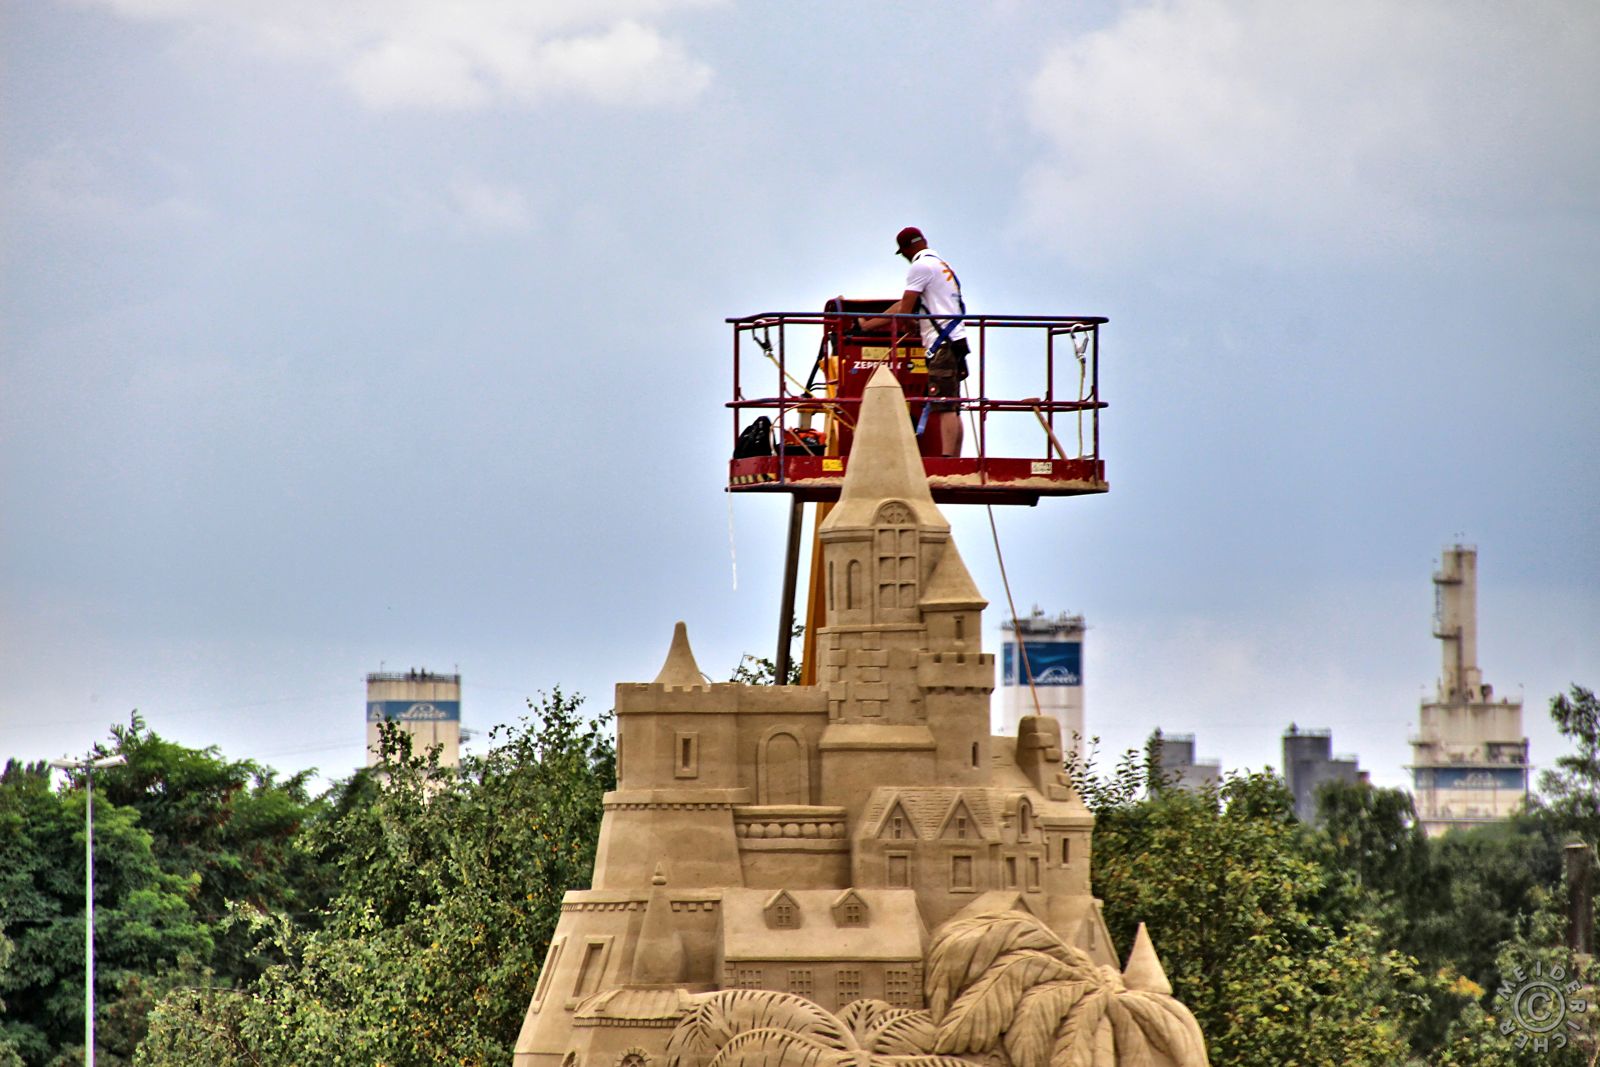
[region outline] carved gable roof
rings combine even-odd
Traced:
[[[958,800],[964,803],[974,821],[973,832],[975,838],[994,840],[999,838],[999,798],[988,789],[878,787],[872,792],[862,816],[859,834],[868,838],[880,836],[886,821],[896,807],[903,809],[910,820],[918,838],[928,840],[937,838]]]
[[[983,836],[980,821],[972,810],[966,796],[958,794],[952,801],[941,822],[937,837],[949,837],[954,835],[953,825],[959,816],[965,816],[967,820],[966,831],[969,837],[979,838]]]

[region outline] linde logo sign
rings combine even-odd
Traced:
[[[367,722],[396,721],[411,722],[424,721],[452,721],[459,718],[459,702],[441,702],[375,701],[368,704]]]
[[[1052,686],[1075,687],[1082,685],[1082,646],[1078,642],[1027,642],[1026,650],[1033,683],[1037,686]],[[1025,686],[1028,680],[1014,644],[1007,642],[1003,650],[1003,684],[1011,686]]]

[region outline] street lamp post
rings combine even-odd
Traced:
[[[86,777],[86,828],[85,861],[86,928],[85,937],[86,970],[85,991],[85,1067],[95,1067],[94,974],[93,822],[92,805],[94,771],[126,763],[125,757],[119,754],[95,760],[51,760],[50,766],[58,769],[82,771]]]

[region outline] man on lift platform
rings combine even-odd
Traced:
[[[906,227],[897,234],[897,252],[910,263],[903,297],[885,310],[884,315],[921,314],[928,316],[919,321],[923,345],[927,355],[929,391],[929,401],[918,433],[935,435],[937,454],[951,458],[960,455],[964,432],[955,398],[959,397],[961,380],[967,376],[967,357],[970,353],[962,317],[966,313],[959,280],[952,268],[928,246],[923,234],[915,227]],[[894,320],[883,318],[862,319],[860,329],[871,332],[893,324]]]

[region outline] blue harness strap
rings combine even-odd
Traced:
[[[956,287],[956,294],[960,315],[951,317],[939,329],[933,344],[926,349],[925,358],[930,360],[934,354],[947,343],[954,329],[966,314],[959,278],[946,262],[939,260],[949,273]],[[920,437],[925,431],[932,404],[931,400],[925,400],[915,431],[916,435]]]
[[[941,260],[944,267],[950,274],[955,286],[958,305],[960,315],[949,318],[939,330],[933,344],[926,350],[929,357],[946,343],[954,329],[966,314],[966,311],[959,278],[954,271],[948,264]]]

